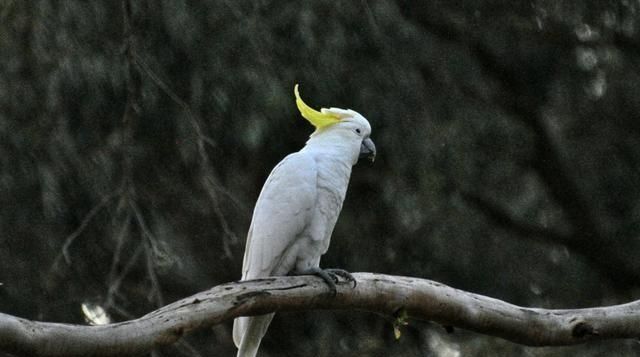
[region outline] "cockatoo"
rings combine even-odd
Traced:
[[[285,157],[272,171],[266,181],[257,200],[248,234],[242,269],[242,281],[270,276],[314,274],[320,276],[329,286],[331,293],[335,295],[339,276],[355,284],[355,280],[348,272],[338,269],[319,269],[320,257],[327,251],[332,233],[343,204],[353,165],[361,158],[375,159],[376,147],[370,138],[371,130],[369,122],[359,113],[350,109],[324,108],[319,112],[311,108],[301,99],[297,84],[294,89],[297,106],[302,116],[314,126],[315,130],[301,150]],[[234,343],[238,348],[238,357],[255,357],[261,341],[274,315],[274,313],[259,316],[238,318],[234,321],[233,332]]]

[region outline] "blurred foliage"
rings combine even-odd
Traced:
[[[168,302],[239,277],[246,232],[254,202],[270,169],[285,155],[300,148],[311,129],[295,112],[292,89],[299,82],[310,105],[354,108],[370,119],[380,160],[355,166],[350,189],[323,266],[423,277],[523,305],[556,308],[582,307],[626,302],[640,297],[640,68],[639,4],[631,1],[364,1],[137,1],[130,3],[110,2],[8,1],[0,2],[0,283],[0,311],[28,318],[82,324],[82,303],[103,307],[114,321],[138,316]],[[610,354],[636,356],[640,350],[636,342],[614,341],[564,348],[530,348],[459,330],[451,334],[435,324],[412,322],[395,341],[392,319],[356,312],[278,314],[262,345],[264,356],[406,356],[517,355],[550,356]],[[233,355],[229,324],[188,337],[185,343],[158,351],[158,355]]]

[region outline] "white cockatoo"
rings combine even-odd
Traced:
[[[350,109],[324,108],[319,112],[306,105],[301,99],[297,84],[294,89],[297,106],[302,116],[316,128],[302,149],[285,157],[272,171],[266,181],[256,203],[247,239],[242,271],[242,281],[270,276],[313,274],[318,275],[329,285],[331,293],[335,295],[337,275],[355,284],[355,280],[348,272],[338,269],[319,269],[320,257],[327,251],[332,233],[343,204],[352,168],[359,158],[366,157],[374,161],[376,150],[373,142],[369,137],[372,131],[369,122],[360,114]],[[234,343],[238,348],[238,357],[255,357],[261,341],[274,315],[272,314],[238,318],[234,321],[233,332]]]

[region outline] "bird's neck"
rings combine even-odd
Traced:
[[[350,143],[339,140],[334,140],[330,141],[326,140],[315,140],[312,136],[307,142],[305,146],[301,151],[310,153],[316,160],[317,163],[320,160],[325,160],[332,165],[341,167],[344,166],[348,167],[348,170],[350,174],[351,167],[357,162],[357,151],[354,156],[354,149]]]
[[[317,167],[319,184],[323,186],[345,188],[334,193],[341,202],[343,200],[350,177],[353,165],[353,161],[351,157],[344,152],[345,148],[333,146],[319,147],[307,145],[301,151],[309,153],[315,160]]]

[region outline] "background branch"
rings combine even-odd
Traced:
[[[135,320],[100,326],[87,326],[31,321],[0,313],[0,350],[26,356],[118,356],[144,353],[156,346],[176,343],[181,337],[196,330],[206,328],[243,315],[253,315],[276,311],[297,311],[315,309],[363,310],[397,317],[433,321],[448,326],[455,326],[529,345],[573,345],[596,339],[640,338],[640,301],[615,306],[568,310],[552,310],[520,307],[492,298],[463,291],[429,280],[369,273],[354,274],[359,284],[353,290],[350,285],[339,285],[337,297],[331,297],[325,284],[318,278],[309,276],[289,277],[276,277],[224,284],[172,303]]]

